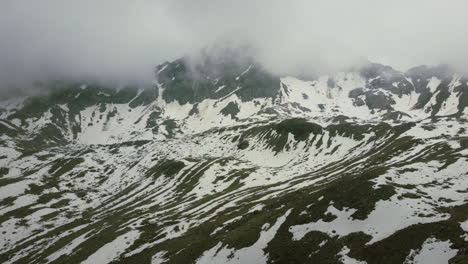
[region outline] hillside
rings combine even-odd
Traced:
[[[128,86],[117,89],[97,84],[62,81],[44,83],[47,92],[37,96],[12,98],[0,104],[0,263],[346,263],[428,263],[429,259],[438,263],[468,263],[468,78],[443,65],[435,67],[418,66],[403,73],[381,64],[370,64],[351,71],[309,79],[274,74],[252,61],[241,63],[207,61],[193,67],[182,59],[157,66],[154,85],[146,87]]]

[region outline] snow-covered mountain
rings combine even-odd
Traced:
[[[443,263],[466,263],[468,258],[468,79],[446,66],[430,67],[420,66],[403,73],[379,64],[370,64],[350,71],[308,80],[270,73],[255,62],[215,64],[209,61],[193,66],[182,59],[157,66],[155,85],[148,87],[125,87],[117,89],[94,84],[59,81],[44,84],[48,92],[38,96],[11,99],[0,103],[0,262],[5,263],[381,263],[429,263],[428,259]]]

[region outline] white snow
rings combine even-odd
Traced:
[[[204,252],[202,256],[197,260],[197,264],[206,264],[223,263],[227,264],[232,263],[253,264],[257,264],[266,263],[268,259],[263,250],[267,246],[268,242],[272,240],[276,234],[277,231],[284,222],[291,211],[289,210],[286,214],[277,219],[275,224],[271,227],[265,230],[261,231],[260,237],[255,244],[249,247],[236,250],[229,249],[222,246],[221,242],[211,249]]]
[[[226,87],[225,85],[221,85],[223,86],[219,86],[216,90],[215,93],[217,93]]]
[[[132,230],[118,237],[111,242],[98,249],[96,252],[89,256],[86,260],[81,263],[83,264],[107,263],[108,263],[117,258],[127,248],[140,236],[140,231]]]
[[[395,195],[391,199],[377,202],[374,211],[371,212],[365,220],[352,219],[351,215],[357,210],[347,208],[342,211],[338,210],[332,205],[328,208],[327,212],[336,216],[334,220],[330,222],[326,222],[321,219],[319,221],[301,225],[292,226],[288,229],[293,235],[293,240],[300,240],[308,233],[312,231],[318,231],[326,233],[331,236],[337,236],[341,237],[352,233],[361,231],[373,237],[367,244],[371,244],[381,240],[396,232],[413,224],[435,222],[447,219],[449,215],[440,215],[428,205],[423,203],[420,205],[419,200],[411,199],[405,199],[399,200]],[[436,216],[430,217],[422,217],[417,214],[420,210],[428,213],[432,213]]]
[[[70,255],[77,246],[78,246],[85,241],[86,241],[86,236],[92,231],[90,231],[83,234],[76,238],[59,250],[55,252],[47,257],[48,261],[52,262],[58,258],[63,255]]]
[[[453,244],[449,241],[439,241],[434,238],[428,238],[423,244],[421,250],[412,250],[406,259],[404,263],[407,264],[447,264],[450,259],[457,255],[458,250],[449,248]]]
[[[360,261],[350,257],[347,255],[350,251],[350,249],[346,246],[342,248],[342,250],[337,254],[340,256],[340,260],[344,263],[342,264],[365,264],[368,263],[364,261]]]
[[[252,65],[249,65],[247,69],[246,70],[242,72],[240,76],[242,76],[250,71]]]
[[[9,129],[16,130],[16,128],[15,128],[8,123],[2,120],[0,120],[0,124],[1,124],[9,128]]]
[[[152,258],[151,263],[154,264],[161,264],[166,262],[167,260],[163,257],[166,253],[166,251],[162,251],[152,256]]]
[[[24,192],[28,187],[28,185],[33,182],[30,180],[23,180],[21,181],[9,184],[5,186],[0,187],[0,200],[2,200],[8,197],[15,196],[19,195],[24,193]]]
[[[428,83],[427,86],[432,94],[434,94],[434,93],[437,89],[441,82],[441,80],[436,77],[431,77],[431,78]]]
[[[108,215],[109,211],[133,205],[142,212],[160,205],[164,208],[147,214],[142,213],[124,225],[140,225],[147,219],[164,222],[175,212],[179,213],[177,220],[164,228],[165,238],[147,243],[129,252],[128,247],[139,237],[139,231],[132,230],[96,250],[84,263],[107,263],[124,253],[128,256],[182,235],[193,227],[241,205],[246,206],[248,213],[264,209],[264,201],[306,186],[320,186],[341,176],[346,171],[365,168],[368,151],[380,146],[388,137],[367,143],[374,134],[368,133],[360,140],[326,132],[318,136],[324,143],[320,146],[310,143],[314,135],[304,141],[297,141],[291,133],[287,137],[288,148],[276,153],[268,143],[278,134],[260,134],[248,137],[249,147],[240,151],[233,138],[245,132],[248,126],[218,131],[219,127],[249,124],[253,126],[279,122],[285,118],[300,117],[325,126],[333,122],[327,119],[341,114],[349,116],[358,124],[375,124],[386,111],[371,111],[365,106],[356,106],[348,94],[352,89],[361,88],[366,91],[364,79],[357,73],[340,73],[332,77],[338,86],[330,89],[327,84],[328,75],[313,81],[305,81],[290,77],[281,78],[281,82],[289,88],[280,87],[282,95],[272,99],[259,98],[248,102],[242,101],[236,94],[237,89],[221,99],[206,99],[197,104],[198,114],[189,115],[195,104],[166,103],[161,97],[149,105],[132,108],[125,104],[109,104],[102,113],[99,106],[90,106],[74,117],[81,129],[76,142],[67,148],[57,148],[21,158],[14,140],[2,134],[4,145],[0,146],[0,154],[8,156],[0,160],[0,167],[7,167],[11,169],[4,178],[18,177],[31,170],[38,170],[18,182],[0,187],[0,200],[12,196],[19,196],[13,203],[0,209],[1,214],[35,203],[39,195],[23,194],[30,183],[41,184],[54,160],[69,157],[70,153],[81,153],[88,147],[95,152],[81,155],[85,161],[60,178],[59,189],[66,192],[61,199],[72,199],[66,208],[78,212],[103,205],[92,217],[98,220]],[[435,102],[441,80],[432,77],[427,87],[434,93],[432,99],[422,110],[413,109],[420,95],[414,91],[400,96],[381,89],[374,90],[392,97],[395,102],[393,109],[410,114],[404,120],[417,121],[416,125],[400,137],[410,136],[422,140],[419,145],[384,162],[389,168],[385,174],[373,180],[375,188],[391,183],[417,186],[412,189],[395,188],[397,194],[386,201],[379,201],[365,220],[356,220],[350,216],[357,210],[352,208],[337,209],[332,203],[327,210],[337,218],[330,222],[318,221],[290,227],[294,240],[301,240],[308,232],[315,230],[339,237],[361,231],[372,236],[371,244],[411,225],[443,220],[450,216],[439,212],[435,207],[459,205],[467,200],[466,187],[468,183],[466,157],[455,156],[459,159],[442,170],[444,163],[437,161],[412,162],[412,159],[426,156],[433,147],[445,147],[455,155],[468,155],[457,138],[468,136],[461,129],[466,125],[457,120],[444,117],[435,122],[427,118]],[[263,250],[287,217],[289,212],[263,227],[259,239],[251,247],[235,250],[221,243],[205,252],[198,263],[265,263],[268,257]],[[51,223],[58,227],[76,219],[67,219],[64,212],[48,222],[41,224],[40,217],[58,209],[38,208],[36,212],[24,218],[30,227],[17,227],[19,219],[11,219],[0,224],[0,232],[6,232],[0,241],[4,251],[50,231],[46,224]],[[147,170],[163,159],[183,160],[186,165],[181,172],[171,177],[162,176],[157,179],[142,177]],[[414,249],[414,260],[419,261],[432,251],[448,259],[450,242],[428,241],[421,250]],[[186,197],[175,205],[177,189],[186,177],[197,170],[204,171]],[[443,104],[439,115],[453,114],[458,105],[459,95],[452,91],[460,84],[455,76],[449,87],[452,94]],[[86,239],[84,233],[49,256],[49,262],[70,253]],[[151,141],[144,147],[122,146],[114,154],[108,146],[83,146],[89,144],[109,144],[142,139]],[[50,122],[52,115],[49,111],[39,118],[26,120],[28,124],[22,128],[34,132]],[[240,188],[223,194],[236,178],[229,179],[234,169],[250,171],[239,180]],[[158,133],[145,126],[152,111],[161,111],[161,118],[157,119]],[[240,111],[234,119],[219,112],[230,103],[237,104]],[[169,130],[161,121],[173,119],[181,131],[168,140]],[[364,263],[348,256],[350,250],[344,246],[338,255],[343,263]],[[320,171],[324,166],[343,161],[351,161],[321,176]],[[265,195],[243,204],[250,194],[250,188],[255,188],[256,195],[267,189]],[[161,251],[152,256],[152,263],[164,263],[166,251]],[[213,235],[222,231],[225,226],[242,218],[238,216],[228,220],[214,230]],[[276,120],[267,120],[273,115],[257,113],[270,108],[280,113]],[[71,192],[76,189],[94,190],[81,199]],[[11,261],[33,252],[33,247],[25,247]],[[399,199],[402,194],[416,194],[427,193],[416,199]],[[219,193],[214,199],[192,206],[205,196]],[[114,195],[131,186],[137,186],[111,202]],[[113,170],[103,182],[99,182],[105,167]],[[84,177],[76,178],[77,173],[92,166],[96,171],[89,170]],[[56,155],[43,162],[35,157],[50,153]],[[72,140],[70,128],[67,123],[62,132]],[[39,240],[36,245],[51,245],[54,241]],[[468,220],[459,224],[468,233]],[[56,105],[65,112],[69,111],[67,105]],[[42,229],[43,233],[32,234],[33,229]],[[20,120],[12,120],[13,125],[21,125]],[[165,89],[156,83],[161,95]],[[220,157],[229,159],[220,165]],[[115,109],[115,116],[106,118]],[[218,86],[216,92],[226,88]],[[57,202],[57,198],[44,206]],[[134,100],[144,90],[139,90]],[[57,191],[48,189],[45,193]],[[205,165],[207,159],[213,160]],[[402,161],[410,163],[403,166]]]
[[[460,223],[461,228],[465,231],[468,232],[468,220],[465,221]]]
[[[166,69],[169,65],[170,64],[168,64],[164,65],[160,70],[159,69],[157,73],[159,74],[160,73]]]
[[[449,115],[456,114],[458,111],[459,98],[461,95],[461,93],[456,94],[453,89],[461,85],[460,78],[460,76],[454,75],[452,80],[448,86],[449,97],[444,101],[441,107],[441,108],[437,114],[439,116]]]

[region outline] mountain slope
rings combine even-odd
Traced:
[[[88,84],[55,82],[49,93],[39,97],[17,99],[2,103],[0,126],[0,249],[0,260],[5,263],[193,263],[418,263],[427,256],[436,256],[442,261],[461,263],[468,261],[468,184],[467,79],[442,66],[433,68],[418,67],[402,73],[378,64],[371,64],[355,71],[309,80],[272,75],[254,63],[213,65],[209,61],[192,69],[182,60],[158,66],[155,87],[114,89]]]

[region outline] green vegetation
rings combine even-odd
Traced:
[[[45,204],[51,201],[51,200],[58,199],[64,194],[60,192],[55,192],[57,193],[48,193],[41,195],[37,201],[37,203],[41,204]]]
[[[422,123],[358,123],[355,119],[341,115],[325,121],[333,123],[325,127],[300,118],[254,121],[235,126],[215,128],[198,134],[185,135],[181,133],[185,126],[184,120],[167,120],[161,116],[163,110],[153,106],[144,108],[149,117],[140,115],[131,121],[157,133],[164,131],[169,137],[165,140],[138,140],[106,145],[82,146],[68,142],[69,128],[77,135],[82,127],[79,111],[88,106],[98,106],[91,116],[102,123],[118,116],[117,109],[110,103],[129,103],[131,108],[152,103],[159,90],[153,88],[141,89],[131,86],[116,90],[96,85],[81,86],[75,83],[58,83],[51,95],[36,97],[26,102],[25,107],[14,112],[8,119],[18,118],[23,122],[31,122],[50,110],[51,121],[28,138],[20,128],[9,129],[0,122],[0,134],[10,136],[23,153],[16,161],[0,154],[6,163],[0,169],[0,188],[17,183],[27,190],[0,200],[0,224],[11,225],[17,233],[30,228],[31,234],[0,251],[0,263],[16,258],[15,263],[45,263],[50,255],[64,248],[80,236],[85,237],[70,253],[61,256],[51,263],[80,263],[104,246],[130,231],[139,231],[139,236],[112,263],[135,263],[150,264],[155,253],[163,253],[167,263],[194,263],[204,252],[217,246],[233,251],[251,246],[283,216],[285,220],[263,250],[271,263],[342,263],[339,255],[346,246],[349,250],[348,256],[369,263],[402,263],[411,251],[420,249],[425,240],[431,237],[444,241],[449,240],[458,254],[449,263],[465,263],[468,259],[468,243],[459,223],[468,221],[467,187],[457,186],[455,169],[442,179],[429,180],[424,184],[406,184],[398,181],[403,173],[417,177],[433,177],[413,164],[428,165],[436,173],[466,159],[462,151],[468,148],[468,140],[462,125],[457,136],[447,143],[448,136],[444,134],[422,139],[402,134],[417,125],[428,131],[438,128],[443,118],[465,122],[463,116],[435,117]],[[163,97],[170,102],[194,103],[189,115],[198,114],[198,102],[205,98],[220,99],[233,92],[243,101],[260,97],[273,99],[280,86],[279,79],[265,72],[254,63],[248,72],[245,65],[225,65],[227,74],[221,78],[209,69],[215,62],[207,62],[189,69],[186,63],[182,60],[167,64],[167,68],[161,71],[158,81],[165,91]],[[336,230],[307,232],[300,240],[294,240],[291,227],[321,221],[328,223],[338,220],[331,207],[350,213],[349,221],[366,221],[384,201],[404,203],[409,201],[427,205],[427,210],[415,208],[408,216],[428,219],[443,214],[445,218],[432,218],[434,222],[406,225],[371,245],[372,233],[356,232],[343,235]],[[365,88],[353,89],[349,95],[355,99],[365,98],[375,109],[387,109],[383,119],[399,120],[407,114],[392,110],[389,95],[370,92],[374,87],[383,88],[398,96],[414,90],[421,94],[419,100],[426,100],[427,79],[416,70],[410,74],[411,83],[401,74],[368,81]],[[286,152],[298,154],[285,165],[272,163],[264,165],[248,156],[265,146],[274,153]],[[363,76],[377,76],[383,73],[394,73],[392,69],[379,64],[362,71]],[[238,103],[230,102],[220,112],[236,120],[240,109]],[[431,189],[448,190],[457,194],[452,197],[431,196]],[[184,147],[187,142],[191,149],[176,156],[168,150]],[[327,85],[341,90],[339,81],[329,77]],[[292,102],[291,108],[305,112],[310,110]],[[318,105],[325,111],[334,111],[325,103]],[[282,84],[284,93],[291,93],[293,89]],[[445,100],[443,90],[437,98],[438,102]],[[446,89],[447,83],[443,81],[440,90]],[[218,150],[213,143],[224,144]],[[327,160],[331,154],[340,158]],[[459,100],[466,98],[464,90]],[[16,169],[9,164],[21,164]]]
[[[149,169],[146,173],[146,177],[152,177],[156,179],[162,175],[169,177],[173,176],[181,171],[185,166],[185,165],[182,161],[168,160],[164,160]]]
[[[161,112],[157,111],[152,111],[147,120],[146,127],[147,128],[152,128],[156,126],[157,124],[157,119],[159,119],[161,114]]]
[[[4,207],[13,205],[14,201],[18,198],[16,197],[10,196],[5,198],[0,201],[0,207]]]
[[[221,111],[221,115],[222,113],[225,117],[226,116],[230,115],[231,119],[237,119],[236,115],[240,112],[239,107],[236,102],[229,102]]]
[[[237,144],[238,149],[243,150],[243,149],[247,149],[249,145],[249,142],[246,140],[242,140],[244,141],[239,142],[238,146]]]
[[[84,158],[71,158],[67,159],[59,159],[55,161],[54,162],[54,163],[48,171],[48,172],[52,174],[53,177],[57,177],[66,173],[70,171],[78,165],[83,162],[84,162]]]
[[[11,184],[24,180],[21,178],[0,178],[0,187],[1,187]]]
[[[310,134],[322,134],[323,128],[319,125],[305,121],[305,119],[287,119],[277,124],[273,129],[278,133],[283,135],[289,133],[293,134],[295,139],[301,141],[307,140]]]
[[[9,173],[9,169],[5,167],[0,167],[0,178],[8,174]]]

